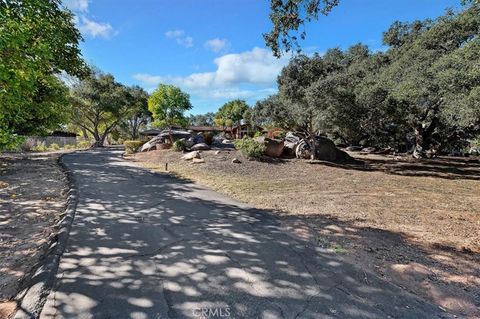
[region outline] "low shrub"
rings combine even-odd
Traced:
[[[265,144],[257,141],[256,142],[253,138],[245,137],[243,139],[235,140],[234,143],[236,148],[245,156],[251,158],[258,158],[265,154],[264,153],[266,149]]]
[[[186,148],[185,142],[182,138],[181,140],[178,140],[173,143],[172,148],[175,151],[180,152],[185,150]]]
[[[85,141],[81,141],[77,143],[76,147],[82,149],[90,148],[91,147],[91,143],[89,141],[83,140]]]
[[[75,149],[76,147],[76,145],[74,144],[67,144],[63,147],[68,150]]]
[[[48,149],[42,144],[38,144],[40,145],[37,145],[31,148],[32,151],[35,152],[44,152]]]
[[[55,151],[60,150],[60,146],[56,143],[53,143],[48,146],[48,150],[53,151]]]
[[[144,143],[143,141],[133,140],[128,140],[123,143],[124,147],[125,145],[125,150],[127,154],[131,154],[136,152]]]

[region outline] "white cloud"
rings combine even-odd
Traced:
[[[79,28],[82,33],[87,34],[95,38],[98,37],[106,38],[110,38],[112,35],[116,35],[116,33],[112,26],[108,23],[102,23],[91,20],[84,16],[80,18]]]
[[[162,82],[163,78],[160,76],[154,76],[147,74],[136,74],[132,76],[134,77],[133,78],[141,83],[146,86],[155,86]]]
[[[66,7],[72,11],[83,12],[88,12],[89,0],[64,0],[63,2]]]
[[[225,39],[216,38],[209,40],[204,43],[205,48],[206,48],[214,52],[219,52],[224,50],[228,48],[229,46],[229,42]]]
[[[229,100],[234,99],[260,99],[265,98],[277,92],[277,88],[258,89],[260,90],[249,89],[231,88],[223,88],[225,89],[204,90],[196,92],[192,92],[196,94],[195,95],[205,99],[219,100],[223,100],[225,99]]]
[[[185,30],[171,30],[164,33],[167,38],[177,38],[183,36],[185,32],[183,31]]]
[[[263,97],[275,93],[276,79],[283,67],[288,63],[289,57],[284,57],[280,59],[275,58],[269,50],[256,47],[251,50],[242,53],[228,54],[219,57],[214,60],[216,66],[216,70],[211,72],[193,73],[187,76],[166,76],[146,74],[141,73],[133,75],[133,78],[149,88],[156,86],[160,83],[167,83],[177,85],[191,94],[199,97],[215,99],[250,98],[261,96]]]
[[[193,47],[194,46],[193,39],[191,36],[186,36],[184,30],[180,30],[178,29],[176,30],[170,30],[166,32],[165,31],[165,36],[170,39],[175,39],[178,44],[183,46],[187,48]]]
[[[89,18],[88,12],[90,0],[64,0],[63,2],[66,7],[75,13],[74,19],[76,24],[78,28],[84,35],[88,35],[94,37],[110,38],[112,36],[117,34],[118,32],[108,23],[97,22]]]
[[[178,38],[176,39],[177,43],[187,48],[193,47],[193,38],[189,36],[188,36],[184,38]]]

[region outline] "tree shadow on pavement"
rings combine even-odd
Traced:
[[[64,157],[66,164],[74,173],[79,189],[79,201],[67,248],[61,260],[55,291],[51,293],[42,313],[42,318],[71,318],[75,317],[114,318],[200,318],[206,314],[234,318],[388,318],[428,318],[449,316],[435,305],[413,295],[371,273],[365,278],[365,271],[320,247],[287,234],[281,220],[269,212],[250,208],[207,189],[171,176],[154,173],[131,166],[112,151],[96,150]]]

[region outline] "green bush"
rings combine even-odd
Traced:
[[[186,149],[185,142],[182,138],[181,140],[178,140],[173,143],[172,148],[175,151],[180,152],[185,150]]]
[[[258,158],[265,154],[264,153],[266,149],[265,145],[263,143],[256,141],[253,138],[245,137],[243,139],[235,140],[234,143],[236,148],[245,156],[251,158]]]
[[[32,151],[35,152],[44,152],[48,149],[42,144],[38,144],[40,145],[37,145],[31,148]]]
[[[71,150],[71,149],[75,149],[76,147],[76,145],[74,144],[66,144],[64,147],[64,149]]]
[[[56,151],[60,149],[60,147],[57,143],[53,143],[49,145],[48,150],[52,151]]]
[[[144,143],[143,141],[133,140],[128,140],[123,143],[125,147],[125,150],[127,154],[131,154],[136,152],[138,148],[140,148]]]
[[[78,143],[77,143],[76,147],[82,149],[90,148],[91,147],[91,143],[89,141],[83,140],[85,141],[82,141]]]

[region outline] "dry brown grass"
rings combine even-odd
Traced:
[[[196,164],[180,160],[181,154],[170,151],[156,151],[134,155],[132,159],[141,165],[163,171],[167,162],[170,172],[205,185],[258,208],[278,211],[287,230],[298,236],[332,248],[337,252],[347,252],[344,257],[414,292],[430,298],[443,307],[464,315],[479,315],[480,297],[480,162],[474,159],[451,159],[447,158],[420,161],[404,157],[353,154],[362,164],[345,166],[326,163],[312,163],[302,160],[271,160],[264,162],[248,161],[235,151],[221,151],[218,155],[213,151],[202,152],[206,163]],[[237,165],[230,161],[235,157],[240,158],[243,162]]]
[[[57,163],[58,154],[31,154],[27,155],[15,154],[10,156],[0,155],[0,318],[7,318],[15,309],[15,302],[10,301],[23,287],[28,277],[35,268],[55,230],[55,225],[64,209],[66,194],[66,178]]]

